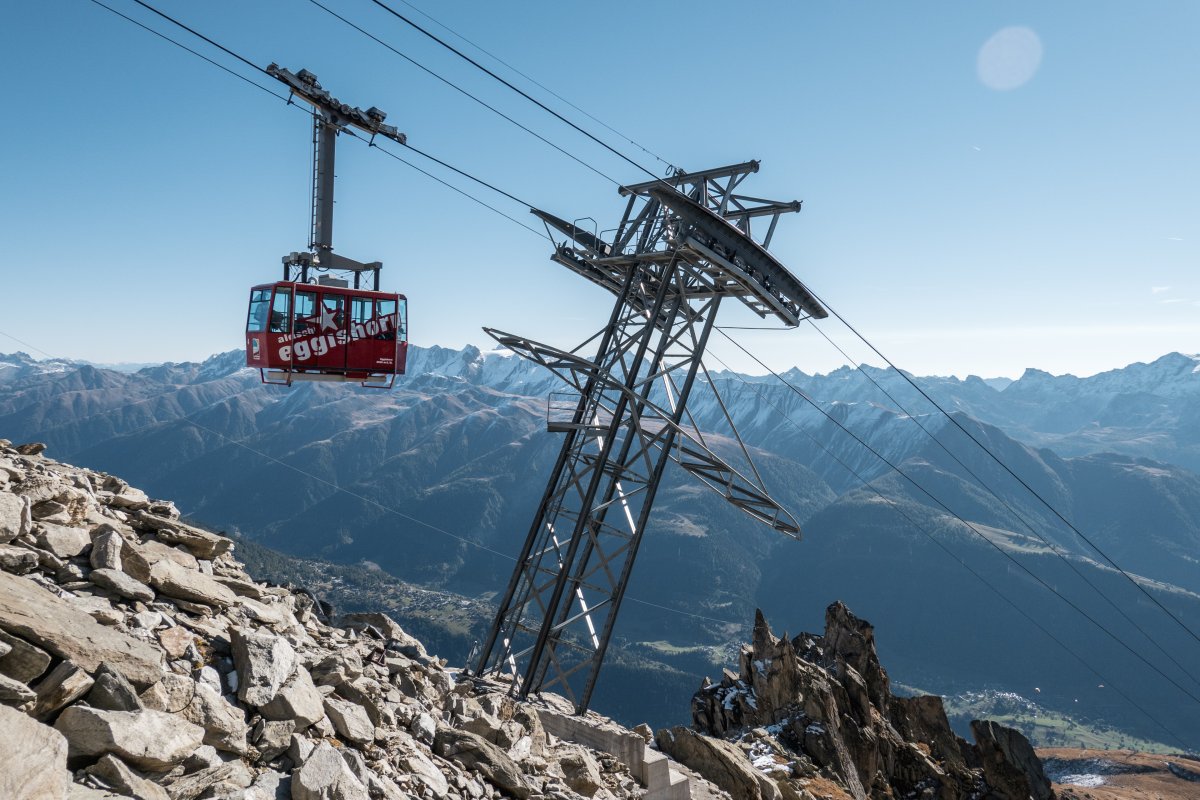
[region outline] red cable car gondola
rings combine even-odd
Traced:
[[[264,383],[289,385],[296,380],[358,382],[367,387],[390,388],[395,376],[404,374],[407,350],[407,299],[401,294],[347,288],[342,281],[323,280],[315,284],[287,281],[257,286],[251,290],[246,329],[247,365],[259,368]]]
[[[407,351],[407,301],[403,295],[379,291],[380,262],[362,263],[334,253],[332,241],[335,143],[338,133],[352,126],[374,136],[381,135],[403,144],[407,138],[393,127],[383,124],[387,115],[373,107],[366,111],[341,103],[320,86],[315,75],[304,70],[295,74],[272,63],[266,72],[289,86],[292,94],[313,104],[314,148],[311,252],[294,252],[283,258],[283,280],[251,288],[246,327],[246,365],[259,368],[263,383],[290,385],[296,380],[355,382],[370,388],[391,388],[396,375],[404,374]],[[359,288],[365,274],[373,279],[373,289]],[[354,282],[329,276],[329,271],[352,276]],[[312,272],[322,273],[314,282],[309,278]]]

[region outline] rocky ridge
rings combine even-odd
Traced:
[[[839,604],[830,608],[825,637],[774,638],[760,613],[752,645],[742,648],[742,672],[702,688],[692,705],[697,729],[663,730],[628,730],[593,713],[577,718],[563,699],[551,695],[517,704],[498,685],[462,676],[384,614],[349,614],[330,623],[311,594],[256,582],[233,557],[233,541],[183,522],[173,503],[151,499],[115,476],[58,463],[42,456],[43,446],[0,442],[0,729],[8,748],[0,764],[0,798],[148,798],[152,800],[565,800],[810,800],[923,797],[951,800],[1047,800],[1052,796],[1029,745],[1017,732],[980,722],[974,748],[951,734],[938,698],[895,699],[876,657],[871,628]]]
[[[645,779],[612,756],[547,733],[546,728],[573,724],[551,705],[516,704],[497,686],[465,680],[384,614],[350,614],[330,625],[310,595],[257,583],[233,557],[231,540],[184,523],[172,503],[156,501],[114,476],[55,462],[41,456],[41,445],[14,446],[0,439],[0,728],[8,749],[0,763],[0,797],[8,799],[131,797],[153,800],[415,800],[488,800],[501,797],[612,800],[656,795],[638,782]]]
[[[942,800],[1052,800],[1054,793],[1030,744],[1018,731],[987,721],[972,721],[974,746],[953,733],[939,696],[896,697],[891,693],[888,675],[877,658],[872,625],[857,618],[840,601],[828,607],[824,635],[803,633],[794,638],[774,636],[761,612],[757,615],[752,643],[741,648],[739,674],[726,670],[719,684],[707,680],[692,700],[693,728],[676,727],[657,733],[660,749],[730,791],[735,800],[793,800],[814,795],[835,798],[936,798]]]

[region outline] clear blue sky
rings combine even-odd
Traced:
[[[859,3],[475,2],[413,2],[674,163],[690,170],[757,157],[764,167],[746,188],[762,196],[805,201],[775,239],[776,255],[903,366],[918,373],[1016,375],[1028,366],[1082,375],[1175,351],[1200,352],[1200,103],[1200,4],[1192,2],[869,2]],[[280,256],[307,244],[310,136],[305,116],[84,0],[46,0],[6,7],[0,34],[5,96],[0,217],[4,238],[0,330],[57,356],[106,361],[194,360],[241,345],[247,288],[277,276]],[[409,295],[415,344],[487,345],[484,324],[571,346],[606,319],[609,297],[548,261],[549,243],[354,141],[339,146],[335,246],[344,256],[385,262],[385,284]],[[589,215],[612,228],[623,207],[612,185],[427,76],[305,0],[159,2],[159,6],[258,63],[310,69],[338,98],[383,109],[414,144],[567,219]],[[623,182],[644,176],[431,44],[366,0],[326,0],[330,6]],[[841,359],[811,331],[743,334],[774,367],[827,371]],[[127,0],[104,1],[176,38],[187,38]],[[523,207],[469,188],[530,223]],[[716,342],[712,348],[736,367],[750,367]],[[610,134],[649,167],[662,165]],[[997,49],[984,47],[999,31],[1014,27]],[[725,312],[725,324],[752,324],[744,315]],[[201,44],[196,47],[237,69],[234,61]],[[0,335],[0,350],[28,349]]]

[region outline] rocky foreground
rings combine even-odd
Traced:
[[[133,797],[154,800],[356,800],[625,799],[816,800],[820,798],[937,798],[941,800],[1047,800],[1053,795],[1036,757],[1020,733],[989,723],[975,723],[973,746],[952,734],[938,698],[894,698],[875,653],[872,629],[839,604],[829,607],[825,635],[777,639],[759,616],[752,645],[743,648],[740,672],[704,686],[693,701],[694,728],[630,731],[593,714],[577,718],[554,696],[517,704],[498,686],[453,671],[383,614],[354,614],[329,623],[309,594],[257,583],[234,558],[231,540],[183,523],[171,502],[155,501],[113,476],[54,462],[39,447],[0,440],[0,742],[0,799]]]

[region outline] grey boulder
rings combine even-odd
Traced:
[[[336,749],[327,742],[322,742],[312,752],[303,765],[292,774],[292,800],[371,800],[368,790],[350,769]]]
[[[314,685],[307,669],[297,669],[271,701],[260,708],[263,718],[270,720],[294,720],[298,732],[324,718],[323,698]]]
[[[107,589],[124,598],[146,602],[154,601],[155,594],[151,588],[131,577],[118,569],[100,568],[92,570],[88,577],[91,582],[102,588]]]
[[[0,704],[0,728],[5,734],[4,756],[0,759],[0,798],[65,798],[72,781],[72,775],[67,769],[68,742],[57,730],[40,723],[25,714]]]
[[[0,542],[8,542],[17,537],[29,532],[31,524],[30,502],[26,498],[3,491],[0,495]]]
[[[91,543],[91,538],[87,531],[80,528],[66,526],[45,522],[39,523],[40,532],[37,537],[38,545],[58,557],[64,559],[75,557],[84,551]]]
[[[229,589],[203,573],[181,566],[170,559],[164,558],[153,565],[150,570],[149,581],[154,588],[168,597],[224,608],[237,602],[237,596]]]
[[[86,671],[94,672],[102,662],[107,662],[135,685],[148,686],[161,677],[161,655],[157,648],[97,622],[92,616],[27,579],[0,572],[0,629],[30,641],[61,658],[70,660]],[[17,678],[4,667],[15,651],[0,661],[0,670]]]
[[[238,679],[238,698],[251,706],[263,706],[271,701],[295,671],[297,662],[295,650],[281,637],[244,628],[236,628],[231,631],[232,652]]]
[[[37,568],[39,561],[37,554],[31,550],[16,546],[0,544],[0,569],[16,574],[25,574]],[[0,494],[0,498],[6,495]]]
[[[523,800],[530,795],[530,788],[524,783],[520,768],[498,746],[475,734],[451,728],[443,728],[437,732],[434,750],[441,756],[457,762],[464,767],[482,774],[487,780],[505,793]]]
[[[166,771],[182,761],[203,743],[204,730],[179,716],[151,710],[135,712],[109,711],[76,705],[63,710],[54,727],[68,739],[70,757],[94,758],[112,752],[131,765],[151,771]]]

